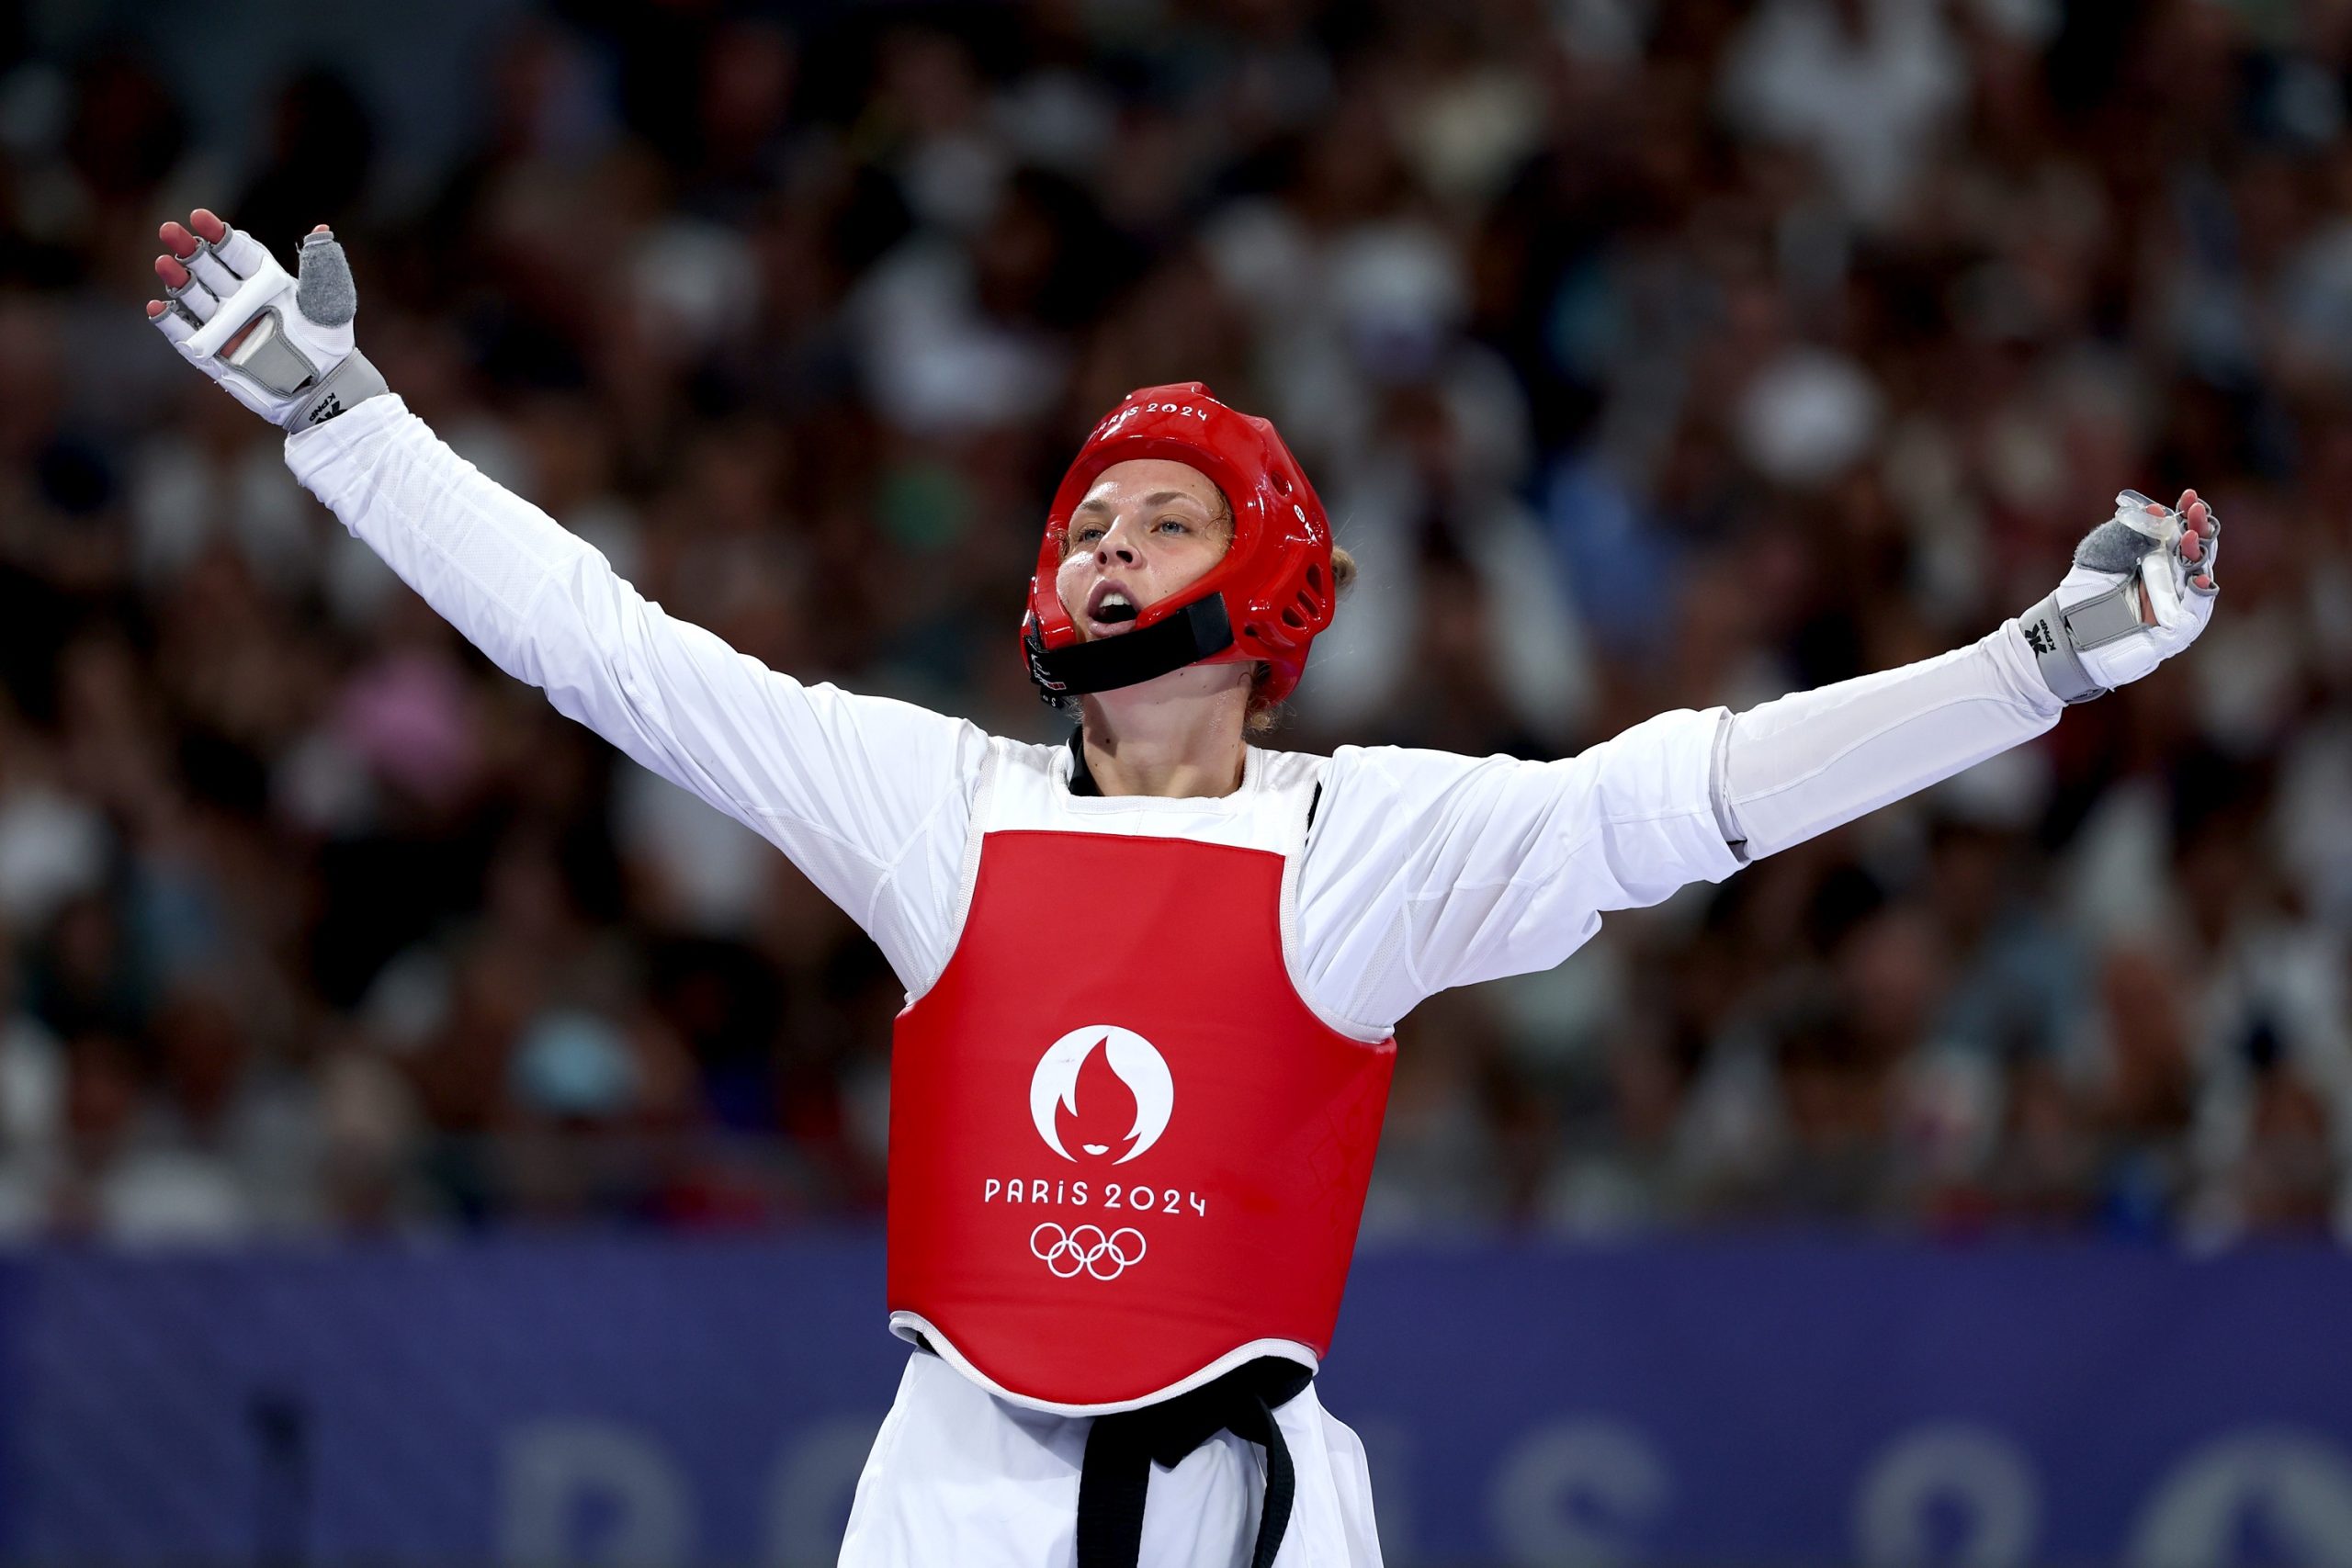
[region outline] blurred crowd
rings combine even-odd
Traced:
[[[1438,998],[1405,1025],[1369,1234],[1823,1224],[1935,1235],[2352,1235],[2352,7],[2282,0],[1085,0],[758,8],[706,0],[559,0],[504,11],[481,50],[417,87],[462,154],[420,164],[349,62],[297,62],[256,90],[234,155],[198,132],[198,84],[157,33],[45,35],[38,6],[0,19],[0,1236],[196,1241],[512,1224],[763,1226],[878,1213],[894,980],[864,937],[761,840],[622,759],[484,662],[289,480],[276,434],[187,371],[141,321],[156,223],[208,204],[279,248],[329,220],[356,258],[362,344],[409,403],[470,459],[594,543],[646,594],[780,671],[922,702],[1032,739],[1062,732],[1026,687],[1013,636],[1046,498],[1091,418],[1132,386],[1193,378],[1282,424],[1363,568],[1274,741],[1566,755],[1662,708],[1757,702],[1956,648],[2045,594],[2120,488],[2205,494],[2227,523],[2220,615],[2194,654],[1934,793],[1607,928],[1561,971]]]

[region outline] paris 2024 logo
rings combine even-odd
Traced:
[[[1029,1249],[1058,1278],[1112,1280],[1143,1259],[1148,1244],[1137,1224],[1147,1216],[1206,1217],[1206,1199],[1195,1190],[1070,1172],[1069,1166],[1103,1171],[1136,1161],[1159,1141],[1174,1113],[1174,1082],[1165,1057],[1146,1037],[1116,1025],[1095,1024],[1071,1031],[1048,1046],[1033,1072],[1029,1095],[1030,1119],[1046,1147],[1066,1163],[1051,1176],[1009,1176],[986,1178],[983,1202],[1019,1204],[1057,1214],[1033,1226]]]
[[[1065,1145],[1062,1129],[1068,1124],[1084,1156],[1100,1157],[1125,1145],[1113,1163],[1124,1164],[1143,1155],[1164,1133],[1173,1110],[1174,1083],[1163,1055],[1142,1035],[1116,1026],[1092,1025],[1067,1033],[1049,1047],[1032,1074],[1030,1111],[1039,1135],[1055,1153],[1076,1164],[1077,1158]],[[1122,1137],[1112,1135],[1122,1106],[1102,1103],[1116,1100],[1121,1088],[1135,1107],[1132,1125]],[[1080,1077],[1088,1080],[1087,1114],[1080,1114]]]

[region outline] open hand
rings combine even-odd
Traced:
[[[2052,692],[2069,702],[2080,702],[2142,677],[2195,640],[2210,620],[2218,589],[2219,520],[2208,504],[2190,489],[2170,508],[2131,491],[2119,495],[2116,513],[2080,541],[2071,570],[2054,593],[2020,617],[2020,628]]]
[[[209,209],[198,209],[186,225],[168,220],[157,231],[167,250],[153,264],[167,298],[148,303],[147,315],[179,353],[248,408],[291,431],[324,422],[385,388],[381,378],[356,348],[352,326],[357,302],[346,256],[325,225],[319,225],[303,243],[299,276],[288,274],[256,239],[232,229]]]

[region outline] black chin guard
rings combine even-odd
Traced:
[[[1213,593],[1149,626],[1120,635],[1048,651],[1034,622],[1024,638],[1030,674],[1046,701],[1121,688],[1150,680],[1220,653],[1233,646],[1235,639],[1222,593]]]

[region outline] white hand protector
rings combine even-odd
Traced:
[[[194,254],[179,258],[190,276],[186,285],[166,290],[166,308],[153,320],[179,353],[248,408],[291,432],[321,423],[388,389],[381,377],[355,347],[356,293],[346,256],[331,233],[322,230],[308,236],[300,248],[299,277],[287,273],[266,248],[246,232],[231,229],[218,243],[200,241]]]
[[[2219,586],[2214,571],[2220,523],[2201,502],[2191,502],[2188,516],[2129,490],[2119,494],[2114,516],[2086,536],[2075,551],[2073,569],[2054,592],[2018,618],[2022,632],[2052,694],[2069,703],[2084,702],[2145,675],[2196,639],[2210,620]]]

